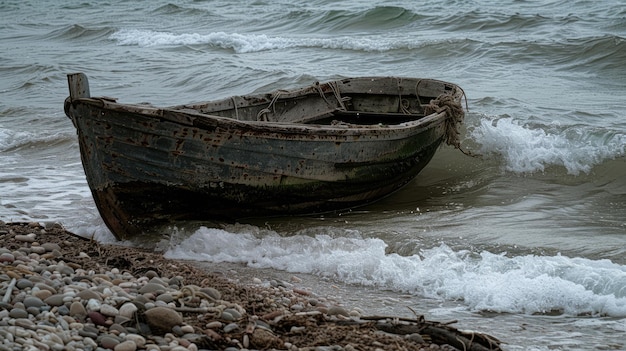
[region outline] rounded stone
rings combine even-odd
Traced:
[[[26,308],[31,307],[37,307],[37,308],[47,305],[44,301],[37,297],[32,296],[28,296],[24,298],[23,303]]]
[[[82,343],[85,346],[83,350],[96,350],[98,346],[96,342],[95,343],[94,338],[88,336],[83,338]]]
[[[70,312],[68,307],[65,305],[60,305],[62,306],[58,306],[57,313],[60,315],[65,316],[69,315]]]
[[[240,319],[242,316],[240,312],[239,313],[236,309],[230,308],[228,308],[224,310],[225,313],[229,313],[235,320]]]
[[[51,292],[52,294],[56,294],[58,292],[53,287],[47,284],[39,282],[35,284],[35,287],[41,290],[47,290]]]
[[[86,309],[89,311],[99,311],[99,310],[101,306],[101,302],[99,300],[95,299],[89,299],[86,305]]]
[[[122,334],[122,333],[126,334],[128,331],[126,328],[116,322],[109,327],[109,331],[114,332],[118,332],[116,333]]]
[[[207,295],[215,300],[219,300],[221,297],[221,293],[216,289],[211,287],[207,287],[205,288],[201,288],[200,291],[201,292]]]
[[[51,296],[52,296],[53,293],[51,291],[47,290],[38,290],[32,292],[32,296],[36,297],[42,300],[44,300]]]
[[[139,291],[140,294],[151,293],[156,294],[160,294],[165,292],[165,288],[163,285],[154,283],[147,283],[147,284],[140,288]]]
[[[144,296],[142,295],[138,295],[134,297],[133,301],[136,305],[138,303],[142,306],[151,301]]]
[[[219,321],[211,321],[213,322],[209,322],[205,327],[208,329],[217,329],[222,328],[223,325],[224,324]]]
[[[32,253],[35,253],[39,255],[44,254],[46,251],[44,247],[40,246],[31,246],[31,248],[30,248]]]
[[[107,320],[105,316],[100,313],[96,311],[92,311],[88,313],[88,316],[95,325],[106,326],[107,323],[106,322]]]
[[[12,279],[17,279],[21,278],[21,275],[18,273],[13,271],[9,271],[8,273],[7,271],[6,277],[7,275],[9,279],[5,279],[7,280]]]
[[[14,322],[15,326],[21,327],[27,329],[32,329],[35,327],[35,323],[28,319],[24,318],[16,318]]]
[[[159,276],[158,273],[153,270],[148,270],[147,272],[146,270],[145,276],[150,279],[154,278]]]
[[[180,337],[181,336],[185,334],[183,332],[181,326],[177,325],[173,327],[172,328],[172,333],[176,334],[175,335]]]
[[[1,254],[0,255],[0,262],[2,262],[11,263],[15,261],[15,257],[13,254],[9,253],[3,253]]]
[[[167,331],[171,331],[172,327],[182,324],[183,320],[180,314],[172,309],[164,307],[155,307],[144,312],[145,313],[146,320],[150,327]]]
[[[174,286],[178,287],[182,285],[183,283],[182,279],[178,277],[174,277],[169,279],[168,283],[170,286]]]
[[[128,302],[122,305],[119,309],[119,315],[120,315],[127,318],[133,318],[134,315],[138,308],[134,303]]]
[[[65,295],[61,294],[53,294],[44,300],[45,303],[51,306],[61,306],[64,302]]]
[[[227,325],[223,328],[223,330],[225,333],[229,333],[239,329],[239,325],[235,323],[231,323]]]
[[[63,254],[62,254],[60,250],[56,250],[56,249],[50,252],[45,254],[44,256],[50,256],[56,258],[62,257]]]
[[[79,335],[85,338],[86,337],[93,338],[91,339],[96,339],[98,335],[98,333],[89,331],[84,328],[78,331],[78,335]]]
[[[114,350],[115,351],[133,351],[137,350],[137,346],[134,341],[128,340],[115,345]]]
[[[28,234],[26,235],[15,235],[15,240],[23,242],[26,242],[31,243],[35,241],[36,235],[34,234]]]
[[[51,243],[47,242],[41,245],[45,250],[49,252],[55,250],[59,250],[60,252],[61,248],[60,245],[59,245],[55,243]]]
[[[300,311],[304,309],[304,305],[301,303],[297,303],[290,306],[290,309],[294,311]]]
[[[185,334],[193,333],[194,332],[194,328],[192,326],[188,325],[184,325],[182,326],[181,327],[181,331]]]
[[[166,293],[158,295],[156,300],[159,301],[167,303],[174,301],[174,299],[171,294]]]
[[[410,340],[418,344],[422,344],[426,342],[425,341],[422,336],[418,333],[412,333],[414,334],[409,334],[405,336],[405,339]]]
[[[120,345],[120,341],[116,338],[115,337],[106,335],[100,338],[99,341],[100,346],[106,349],[114,349],[119,343]]]
[[[113,317],[119,314],[119,310],[116,308],[108,304],[101,304],[99,312],[102,314],[106,316],[111,316]]]
[[[23,289],[32,288],[34,285],[30,280],[22,278],[22,279],[17,280],[16,285],[17,288],[19,289]]]
[[[25,309],[19,308],[13,308],[9,313],[9,317],[14,318],[27,318],[29,314]]]
[[[149,283],[152,283],[160,285],[164,287],[165,287],[169,284],[166,284],[163,280],[158,277],[154,277],[150,279]]]
[[[70,316],[75,317],[81,318],[86,316],[87,315],[87,311],[81,302],[77,301],[75,301],[70,305],[70,309],[69,312]]]
[[[37,316],[42,311],[40,307],[29,307],[25,310],[30,314],[34,316]]]
[[[327,314],[330,315],[341,315],[347,317],[349,317],[349,313],[345,308],[338,306],[333,306],[329,308]]]
[[[76,294],[76,296],[83,300],[87,300],[94,299],[98,301],[102,301],[102,297],[99,293],[92,290],[82,290]]]
[[[235,318],[229,312],[223,311],[220,316],[221,319],[227,321],[231,322],[235,320]]]
[[[60,273],[65,276],[69,276],[74,274],[74,270],[72,267],[66,266],[64,266],[59,268],[59,273]]]
[[[99,329],[96,327],[89,325],[83,325],[83,330],[87,332],[92,333],[98,334],[99,333]]]

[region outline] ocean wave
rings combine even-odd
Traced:
[[[624,75],[623,64],[626,60],[626,38],[619,36],[606,34],[608,35],[573,38],[567,38],[555,40],[548,39],[543,41],[531,40],[533,41],[523,40],[516,42],[494,44],[494,51],[497,46],[507,46],[509,50],[498,50],[501,54],[497,57],[504,62],[517,64],[525,62],[533,62],[543,66],[547,64],[559,70],[575,71],[594,73],[604,71],[614,72]]]
[[[301,10],[296,10],[289,13],[285,16],[281,16],[280,22],[273,25],[285,28],[301,29],[305,27],[314,32],[360,31],[365,29],[369,32],[375,32],[378,30],[385,30],[402,27],[424,18],[425,17],[403,7],[391,6],[377,6],[369,9],[357,11],[342,9],[335,9],[323,11]]]
[[[168,15],[166,16],[175,15],[180,15],[193,17],[194,16],[200,16],[204,17],[213,15],[211,11],[199,8],[192,8],[170,3],[168,3],[157,8],[151,11],[154,15]]]
[[[39,133],[35,133],[24,131],[18,131],[6,129],[0,129],[0,152],[8,152],[17,151],[25,149],[31,149],[35,150],[40,149],[45,149],[63,144],[70,144],[75,142],[75,135],[65,132],[58,132],[50,134]]]
[[[298,48],[314,48],[377,52],[405,49],[413,49],[440,45],[442,41],[427,39],[401,39],[371,35],[366,37],[343,36],[326,38],[322,37],[312,38],[273,36],[262,34],[249,34],[214,32],[208,34],[188,33],[176,34],[176,33],[134,29],[121,29],[110,35],[109,39],[117,41],[118,45],[147,47],[168,46],[178,46],[207,45],[234,51],[238,53],[247,53],[281,49]],[[444,40],[443,43],[448,44],[455,40]]]
[[[65,26],[59,29],[55,29],[44,35],[44,39],[54,39],[75,40],[79,39],[84,40],[94,40],[103,39],[115,32],[115,29],[110,27],[96,28],[91,28],[87,27],[77,24],[72,24],[74,25]]]
[[[380,239],[361,237],[357,231],[340,235],[325,234],[325,228],[317,228],[318,233],[311,236],[312,228],[307,229],[307,234],[284,237],[268,231],[260,234],[253,231],[233,233],[219,229],[202,228],[164,253],[167,258],[217,262],[243,263],[255,268],[271,268],[291,272],[308,273],[340,280],[346,283],[372,286],[444,300],[461,300],[471,310],[529,314],[558,312],[570,315],[604,315],[620,317],[626,316],[626,267],[604,260],[594,260],[561,256],[546,256],[524,255],[509,257],[505,254],[494,254],[485,251],[478,253],[463,250],[455,251],[444,244],[407,256],[386,253],[386,244]]]
[[[513,14],[473,10],[468,12],[454,11],[450,12],[447,16],[441,16],[433,17],[430,22],[435,26],[456,32],[465,32],[469,31],[482,32],[500,32],[514,31],[520,34],[529,31],[535,31],[542,26],[552,26],[557,22],[568,22],[572,20],[568,17],[564,17],[561,19],[550,18],[539,14],[527,14],[513,13]]]
[[[496,155],[504,160],[506,170],[518,173],[544,172],[549,166],[558,166],[565,167],[568,173],[574,175],[591,172],[593,167],[605,161],[625,155],[626,151],[626,134],[610,130],[580,125],[561,127],[533,126],[527,123],[516,120],[510,117],[496,119],[482,118],[478,126],[471,128],[469,135],[473,141],[480,145],[479,152],[485,155]]]
[[[624,62],[626,62],[626,37],[611,35],[603,35],[605,36],[580,38],[571,40],[565,44],[563,50],[566,55],[564,60],[571,58],[577,58],[570,63],[569,68],[594,72],[602,70],[619,72],[622,76],[626,77],[624,70]]]
[[[591,7],[587,1],[572,1],[566,0],[537,3],[528,3],[520,2],[510,3],[505,6],[495,3],[491,4],[465,3],[445,10],[443,6],[436,4],[432,4],[428,23],[439,29],[445,29],[449,31],[498,33],[502,34],[511,33],[518,35],[541,35],[552,34],[551,37],[570,35],[577,32],[600,29],[598,33],[608,32],[601,29],[614,27],[621,28],[623,23],[624,6],[618,1],[595,2]]]

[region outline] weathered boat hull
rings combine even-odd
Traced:
[[[446,135],[449,119],[445,111],[395,124],[370,124],[338,123],[325,125],[304,123],[316,119],[337,118],[337,108],[346,111],[341,99],[360,100],[338,84],[326,93],[318,85],[307,93],[300,90],[291,93],[298,100],[292,101],[287,92],[283,100],[275,98],[279,93],[233,98],[230,107],[227,99],[215,103],[159,108],[142,105],[124,105],[105,98],[90,98],[85,76],[70,75],[70,95],[65,104],[66,113],[72,120],[77,130],[82,160],[88,183],[102,218],[117,238],[124,239],[149,231],[153,224],[177,220],[237,219],[251,217],[313,213],[345,209],[373,202],[395,191],[413,179],[428,163]],[[374,111],[374,107],[370,106],[363,109],[363,116],[348,109],[353,122],[373,112],[376,118],[408,118],[396,112]],[[460,101],[460,93],[449,83],[436,82]],[[368,92],[373,96],[395,97],[397,92]],[[301,117],[290,116],[293,106],[301,110]],[[249,110],[249,106],[267,107],[268,101],[272,103],[272,108]],[[242,120],[217,116],[232,113]],[[274,122],[262,121],[269,118],[278,120]],[[336,101],[330,102],[334,93]]]

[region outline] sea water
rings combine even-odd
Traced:
[[[487,332],[506,342],[505,350],[626,349],[626,47],[626,7],[622,1],[435,1],[228,1],[41,1],[0,1],[0,220],[59,222],[71,231],[106,242],[114,241],[95,208],[82,168],[75,130],[63,111],[63,101],[68,94],[66,74],[81,71],[89,76],[92,95],[118,97],[121,102],[171,105],[306,85],[319,81],[354,76],[402,76],[435,78],[456,83],[466,90],[468,109],[462,134],[462,147],[480,157],[469,157],[449,147],[442,147],[421,174],[401,191],[371,206],[325,216],[264,219],[236,224],[195,223],[166,232],[161,247],[167,257],[205,262],[237,271],[240,276],[288,280],[295,275],[302,285],[364,309],[367,313],[412,316],[414,311],[434,320],[458,320],[458,328]]]

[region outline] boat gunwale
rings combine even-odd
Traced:
[[[79,98],[71,100],[68,96],[67,101],[72,104],[83,103],[94,106],[100,109],[109,110],[124,113],[137,114],[164,120],[182,125],[204,129],[208,127],[217,127],[229,125],[235,128],[246,128],[258,132],[285,134],[304,134],[323,133],[327,135],[347,136],[373,134],[377,134],[386,130],[394,132],[413,129],[419,127],[428,128],[430,124],[441,122],[446,119],[446,112],[442,111],[421,117],[411,121],[396,124],[372,125],[342,124],[337,125],[309,124],[280,121],[276,122],[243,120],[233,118],[201,113],[191,109],[180,110],[171,108],[137,104],[126,104],[114,102],[109,98],[102,97]]]

